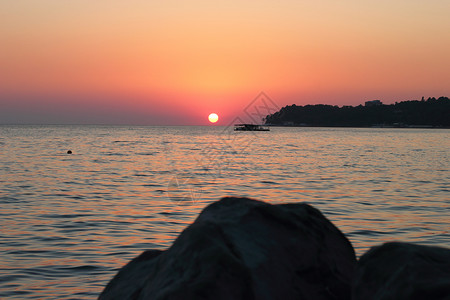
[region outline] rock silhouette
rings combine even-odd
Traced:
[[[404,243],[387,243],[381,246],[374,247],[362,256],[359,261],[357,272],[355,276],[352,294],[354,300],[369,300],[373,299],[382,300],[411,300],[428,299],[439,300],[450,299],[450,250],[444,248],[410,244]]]
[[[99,299],[277,299],[351,299],[351,283],[356,266],[356,260],[353,248],[345,236],[315,208],[302,203],[273,205],[245,198],[224,198],[206,207],[196,220],[181,233],[170,248],[164,251],[152,250],[145,252],[123,267],[102,292]]]

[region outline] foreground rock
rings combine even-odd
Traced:
[[[313,299],[350,299],[352,278],[356,264],[354,250],[345,236],[315,208],[305,204],[293,204],[273,205],[244,198],[225,198],[206,207],[194,223],[184,230],[167,251],[146,251],[121,269],[100,295],[100,299]]]
[[[358,269],[354,280],[353,295],[353,300],[368,300],[372,299],[383,300],[401,300],[430,299],[437,300],[450,299],[450,250],[443,248],[417,245],[402,243],[388,243],[381,246],[375,247],[370,250],[361,257],[358,263]]]

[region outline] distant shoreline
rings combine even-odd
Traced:
[[[268,126],[319,127],[346,127],[371,128],[450,128],[450,99],[447,97],[441,97],[437,99],[433,97],[428,99],[403,101],[388,105],[384,104],[379,100],[366,101],[364,105],[352,106],[337,106],[320,104],[312,105],[298,106],[294,104],[283,107],[278,111],[263,118],[263,122]]]
[[[330,125],[327,126],[323,125],[307,125],[297,124],[291,125],[269,124],[264,124],[264,126],[275,127],[289,127],[298,128],[302,127],[307,128],[366,128],[371,129],[369,128],[376,129],[450,129],[450,126],[443,126],[421,125],[414,125],[394,126],[390,125],[382,126],[354,126],[350,125],[348,126],[338,125],[334,126]]]

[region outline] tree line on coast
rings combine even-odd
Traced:
[[[450,128],[450,99],[447,97],[441,97],[437,98],[431,97],[427,99],[402,101],[391,104],[382,104],[380,100],[368,101],[363,105],[342,107],[322,104],[299,106],[294,104],[283,107],[277,112],[267,115],[263,120],[266,125],[297,126],[320,126],[353,127],[445,127]]]

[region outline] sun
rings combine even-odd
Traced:
[[[216,123],[218,121],[219,117],[216,113],[211,113],[208,117],[209,121],[212,123]]]

